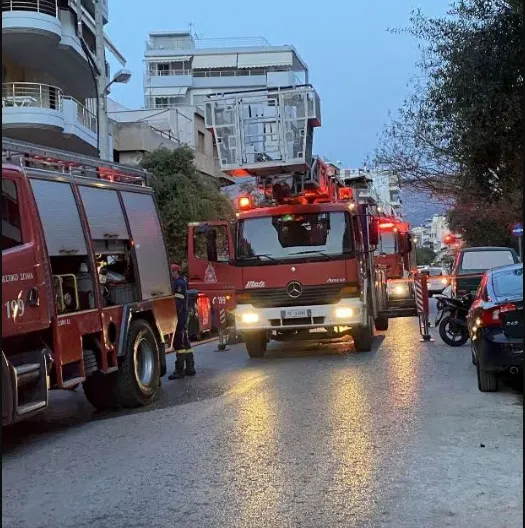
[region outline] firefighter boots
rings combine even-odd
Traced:
[[[189,376],[193,376],[196,374],[194,358],[193,352],[187,352],[185,355],[185,363],[186,365],[185,374]]]
[[[180,379],[185,377],[184,365],[185,361],[185,354],[177,353],[176,355],[175,370],[169,377],[170,380]]]

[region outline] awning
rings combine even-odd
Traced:
[[[260,68],[272,66],[293,66],[293,52],[288,51],[286,52],[276,52],[272,53],[268,52],[241,54],[238,55],[238,62],[237,64],[238,68]]]
[[[203,69],[226,68],[233,68],[237,67],[237,54],[219,54],[215,55],[200,55],[194,56],[192,66],[193,69]]]
[[[166,56],[146,57],[145,62],[157,63],[172,62],[176,62],[189,61],[193,58],[190,56],[182,56],[175,55],[171,56]]]
[[[153,87],[148,89],[148,96],[176,97],[180,97],[185,96],[188,89],[187,87]]]

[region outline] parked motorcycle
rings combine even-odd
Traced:
[[[464,296],[456,298],[443,295],[436,295],[438,312],[434,326],[439,328],[439,334],[442,340],[448,345],[454,347],[458,347],[463,345],[468,341],[469,337],[467,322],[467,314],[474,300],[474,296],[470,293]]]

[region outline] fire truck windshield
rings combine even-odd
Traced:
[[[379,243],[375,254],[382,255],[391,255],[396,254],[398,250],[397,245],[397,239],[396,234],[392,231],[382,231],[380,235]]]
[[[322,213],[292,214],[254,218],[240,221],[238,226],[237,247],[237,261],[249,261],[253,260],[274,262],[276,261],[309,258],[323,260],[330,258],[352,254],[354,248],[351,232],[349,216],[343,212]]]

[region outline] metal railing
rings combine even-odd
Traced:
[[[155,68],[153,68],[149,70],[149,76],[165,76],[186,75],[192,75],[192,70],[178,69],[159,70]]]
[[[59,13],[58,4],[58,0],[2,0],[2,12],[18,11],[33,12],[44,14],[58,18]]]
[[[20,108],[26,107],[50,109],[59,111],[63,111],[63,94],[61,89],[55,86],[44,84],[24,82],[15,82],[11,83],[2,83],[2,107],[5,108],[13,107]]]
[[[148,126],[155,132],[163,137],[172,141],[176,143],[180,144],[180,140],[170,131],[165,131],[157,128],[153,126],[148,123]]]
[[[89,108],[78,101],[74,98],[70,96],[64,96],[63,99],[70,100],[75,104],[76,108],[76,119],[79,124],[95,133],[96,133],[97,129],[97,117],[95,112],[90,110]],[[88,100],[88,104],[89,102],[92,100]]]
[[[261,47],[271,47],[270,43],[263,37],[203,38],[199,38],[191,39],[187,37],[174,37],[170,39],[165,37],[159,39],[155,37],[151,37],[146,43],[146,50],[183,50],[200,49],[223,48]]]

